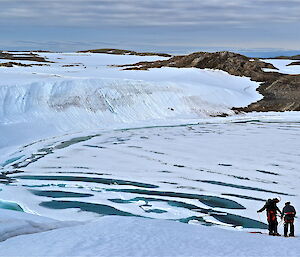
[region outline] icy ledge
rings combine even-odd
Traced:
[[[77,129],[100,126],[106,123],[117,122],[130,122],[139,120],[162,119],[177,117],[203,117],[223,113],[232,114],[231,107],[246,105],[258,97],[254,87],[248,79],[229,76],[233,78],[227,87],[210,83],[196,85],[170,82],[149,82],[141,80],[117,79],[77,79],[33,82],[28,84],[6,85],[0,86],[0,125],[15,123],[36,121],[46,123],[50,120],[63,130],[67,130],[75,126]],[[224,78],[229,75],[224,74]]]

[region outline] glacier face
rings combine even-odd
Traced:
[[[186,117],[198,115],[215,114],[225,112],[232,113],[225,105],[215,104],[202,100],[200,96],[194,95],[173,84],[160,84],[143,81],[119,79],[75,79],[71,80],[64,80],[53,82],[36,82],[24,85],[4,86],[0,87],[0,101],[1,105],[0,114],[2,124],[33,121],[37,119],[51,120],[62,126],[66,123],[72,124],[77,128],[86,128],[93,123],[97,126],[114,121],[129,122],[140,120],[165,118],[183,115]]]
[[[47,66],[17,67],[9,68],[1,67],[0,72],[2,79],[0,83],[0,147],[4,147],[17,143],[25,143],[25,138],[38,139],[42,136],[50,136],[92,129],[111,127],[118,124],[132,124],[147,121],[161,121],[181,119],[194,119],[218,115],[224,113],[231,115],[233,106],[245,106],[262,97],[255,91],[259,84],[248,79],[232,76],[222,71],[202,70],[193,68],[187,69],[168,68],[154,69],[147,71],[127,71],[121,70],[113,65],[137,62],[143,60],[147,61],[162,58],[158,57],[118,56],[103,54],[59,54],[43,53],[52,63]]]

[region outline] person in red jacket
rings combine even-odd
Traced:
[[[294,220],[296,213],[296,212],[295,208],[291,205],[290,206],[290,202],[286,202],[285,205],[285,206],[282,211],[281,218],[284,218],[284,236],[287,237],[288,235],[288,230],[290,226],[290,232],[289,236],[294,237]]]
[[[276,198],[272,199],[268,199],[264,206],[259,210],[257,211],[258,213],[263,211],[266,210],[267,214],[267,218],[269,226],[268,228],[269,230],[269,235],[280,236],[280,235],[277,230],[278,223],[276,214],[277,214],[278,211],[281,215],[281,213],[280,209],[279,209],[276,204],[281,200],[278,198]]]

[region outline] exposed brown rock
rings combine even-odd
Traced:
[[[257,59],[249,58],[245,56],[238,54],[230,52],[218,52],[214,53],[202,52],[198,52],[189,55],[177,56],[171,58],[167,60],[151,62],[140,62],[135,64],[129,65],[122,65],[118,67],[125,67],[125,70],[137,69],[138,70],[145,70],[151,68],[171,67],[184,68],[189,68],[193,67],[203,69],[207,68],[212,69],[222,70],[227,72],[232,75],[241,76],[245,76],[250,77],[257,81],[265,81],[267,77],[271,77],[274,75],[271,73],[267,73],[263,72],[262,68],[277,69],[272,64],[266,63]]]
[[[292,56],[280,56],[272,58],[270,59],[283,59],[296,60],[300,60],[300,55],[296,55]]]
[[[45,59],[45,58],[31,52],[27,54],[20,54],[16,53],[12,54],[13,53],[4,52],[0,51],[0,59],[3,59],[15,61],[15,60],[22,61],[29,61],[42,62],[53,63],[49,61]]]
[[[140,53],[135,51],[118,49],[105,48],[103,49],[95,49],[82,51],[78,51],[78,53],[89,53],[87,52],[94,53],[102,53],[120,55],[129,55],[146,56],[158,56],[167,57],[171,57],[171,55],[163,53],[159,53],[143,52]]]
[[[25,67],[40,66],[46,66],[44,65],[48,66],[48,64],[25,64],[17,62],[7,62],[5,63],[0,63],[0,67],[11,67],[18,66]]]
[[[287,66],[300,65],[300,61],[295,61],[297,62],[293,62],[287,65]]]
[[[282,75],[276,80],[272,82],[268,81],[262,84],[257,90],[265,97],[263,99],[255,103],[250,104],[248,107],[238,109],[246,112],[255,111],[300,111],[300,75]]]
[[[82,66],[82,64],[72,64],[68,65],[62,65],[62,67],[75,67]]]

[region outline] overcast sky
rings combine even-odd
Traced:
[[[97,48],[125,48],[141,50],[168,50],[173,51],[186,49],[210,50],[227,48],[258,49],[300,49],[300,0],[0,0],[0,49],[45,49],[61,51]]]

